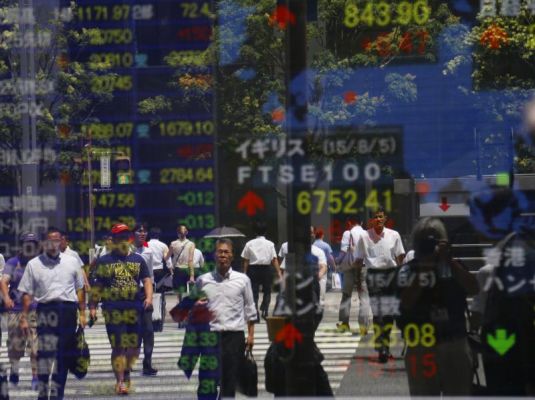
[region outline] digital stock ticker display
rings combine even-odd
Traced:
[[[38,202],[35,206],[25,209],[36,212],[49,212],[49,225],[56,224],[69,233],[73,246],[85,256],[90,249],[89,179],[94,187],[91,197],[95,212],[94,225],[97,240],[119,220],[131,226],[139,220],[161,227],[169,242],[179,222],[188,225],[192,239],[199,239],[216,226],[213,151],[215,126],[210,105],[211,91],[205,91],[202,101],[189,100],[179,105],[172,103],[183,96],[178,80],[210,82],[211,70],[197,62],[210,43],[214,21],[213,3],[206,1],[157,1],[149,2],[127,1],[61,1],[44,10],[43,15],[31,12],[33,20],[47,20],[50,26],[58,28],[51,40],[49,30],[35,38],[35,46],[58,46],[59,53],[55,59],[57,81],[50,81],[49,87],[38,80],[37,94],[51,93],[55,90],[82,90],[85,100],[92,105],[81,113],[71,112],[57,128],[59,139],[54,146],[25,155],[26,159],[3,150],[5,161],[44,162],[51,164],[60,160],[60,152],[68,158],[67,167],[56,173],[61,186],[60,191],[32,201],[31,196],[6,197],[6,202]],[[6,243],[2,253],[10,255],[13,236],[28,228],[42,228],[47,224],[34,217],[30,226],[7,226],[14,215],[5,213],[2,241]],[[164,98],[173,105],[156,114],[142,109],[143,99]],[[11,12],[15,18],[5,22],[24,22],[24,13],[14,6]],[[212,251],[210,242],[199,240],[196,245],[203,251]],[[86,71],[89,77],[81,89],[75,81]],[[22,206],[12,207],[7,203],[2,212],[20,212]],[[91,173],[87,167],[89,149],[91,153]],[[14,90],[6,86],[3,95]],[[65,192],[65,201],[56,198]],[[63,217],[55,221],[54,212]],[[21,42],[12,45],[27,45]]]
[[[23,243],[22,232],[44,233],[51,225],[63,230],[90,272],[95,248],[117,222],[160,228],[166,245],[177,238],[176,227],[186,225],[189,238],[206,259],[205,272],[230,264],[234,270],[248,269],[249,281],[240,275],[249,304],[249,282],[255,303],[261,287],[269,306],[260,306],[255,335],[259,393],[383,397],[389,395],[533,395],[533,294],[535,289],[533,232],[535,193],[535,0],[0,0],[0,254],[7,260],[31,247]],[[200,364],[198,397],[219,392],[216,373],[226,361],[219,357],[223,335],[212,331],[215,312],[207,295],[227,296],[227,291],[198,291],[198,286],[172,283],[194,312],[176,307],[173,324],[163,325],[154,364],[162,371],[153,385],[138,384],[134,396],[176,392],[192,398],[196,389],[174,378],[178,368],[188,375]],[[244,245],[264,229],[269,244],[269,259],[243,261],[253,246]],[[99,372],[89,380],[74,383],[70,394],[107,395]],[[137,309],[99,313],[108,325],[136,324]],[[206,234],[217,228],[229,228],[234,245],[220,244]],[[16,388],[15,363],[10,378],[0,376],[0,391],[9,378],[15,394],[28,393],[29,377]],[[122,347],[140,347],[138,334],[127,332]],[[142,265],[110,263],[125,276]],[[221,286],[234,281],[232,275],[209,275]],[[184,329],[186,319],[199,318],[202,330]],[[273,389],[273,376],[287,378],[280,393]],[[98,285],[108,284],[107,269],[101,265]],[[268,284],[264,272],[272,266],[278,277]],[[352,238],[346,253],[340,245],[344,234]],[[97,327],[88,333],[89,341],[105,332]],[[239,332],[234,325],[221,328],[223,334]],[[115,347],[122,339],[112,335],[109,344]],[[95,350],[95,369],[104,353]],[[277,373],[267,377],[270,364]]]

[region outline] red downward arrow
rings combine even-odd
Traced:
[[[284,342],[284,346],[289,349],[291,349],[295,346],[295,342],[302,343],[303,339],[303,336],[301,332],[291,324],[286,324],[283,329],[278,332],[275,338],[275,342],[279,343],[280,342]]]
[[[255,216],[258,210],[264,210],[265,206],[264,200],[252,191],[248,191],[239,201],[238,206],[238,210],[242,210],[244,209],[249,217]]]
[[[447,197],[442,197],[441,200],[441,204],[439,206],[445,213],[450,207],[450,206],[447,202]]]

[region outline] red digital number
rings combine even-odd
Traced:
[[[419,360],[421,363],[421,369],[422,375],[426,378],[430,378],[436,375],[437,371],[436,361],[434,353],[427,353],[423,355],[421,360],[415,355],[408,356],[409,366],[409,371],[411,376],[415,377],[419,376]]]

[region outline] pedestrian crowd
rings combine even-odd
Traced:
[[[177,239],[168,246],[160,240],[161,230],[139,222],[133,229],[122,223],[115,224],[96,249],[87,269],[77,253],[69,247],[67,233],[50,227],[41,239],[30,231],[20,236],[21,252],[6,261],[0,259],[3,268],[0,291],[7,316],[7,347],[10,369],[8,381],[13,385],[19,384],[20,360],[26,353],[30,355],[33,388],[39,399],[63,399],[68,373],[78,366],[87,371],[87,365],[79,361],[80,330],[95,323],[100,307],[111,349],[110,362],[116,381],[115,394],[126,395],[131,391],[133,369],[143,344],[142,375],[155,376],[159,373],[153,362],[154,335],[163,329],[166,311],[165,293],[174,291],[178,298],[171,315],[186,332],[178,365],[188,377],[199,363],[199,384],[197,394],[200,399],[232,397],[243,384],[240,380],[241,369],[246,355],[251,353],[255,340],[255,324],[270,320],[270,315],[288,316],[284,288],[295,258],[290,257],[288,242],[283,243],[277,253],[274,243],[266,238],[267,224],[259,220],[254,223],[255,238],[246,243],[241,253],[243,273],[233,263],[236,248],[230,239],[220,238],[215,242],[215,270],[205,272],[203,255],[188,237],[188,228],[181,224],[177,229]],[[438,218],[423,218],[414,225],[411,251],[406,254],[400,234],[386,227],[386,210],[379,206],[365,229],[357,218],[348,221],[347,229],[342,235],[340,253],[335,255],[321,228],[310,227],[311,247],[307,258],[312,278],[311,312],[316,330],[321,320],[327,290],[340,289],[341,295],[336,332],[343,334],[358,332],[362,337],[373,332],[373,342],[379,364],[391,361],[390,340],[393,327],[397,325],[406,344],[403,353],[411,396],[473,395],[478,353],[482,352],[488,390],[504,395],[533,393],[533,357],[523,354],[520,347],[533,356],[533,327],[525,324],[532,314],[533,291],[510,297],[510,285],[501,289],[492,283],[512,279],[504,275],[503,258],[482,268],[476,276],[453,256],[446,228]],[[497,358],[489,350],[486,337],[495,333],[498,326],[515,333],[519,345],[504,357]],[[278,369],[279,384],[266,380],[266,388],[281,397],[287,394],[282,383],[284,350],[272,344],[266,356],[266,376]],[[495,246],[505,255],[513,245],[522,247],[527,261],[534,255],[527,234],[511,226],[509,235]],[[322,355],[317,348],[312,352],[316,363],[317,395],[333,396],[327,377],[321,366]],[[356,315],[357,332],[351,328],[351,301],[354,290],[358,300]],[[513,359],[517,368],[503,372]],[[278,288],[275,301],[271,301],[272,287]],[[520,315],[515,319],[512,306]],[[508,204],[499,198],[496,204]],[[471,308],[467,299],[473,296]]]

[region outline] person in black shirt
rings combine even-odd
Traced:
[[[478,293],[478,281],[457,261],[451,258],[446,230],[441,221],[435,218],[424,218],[417,223],[413,231],[413,242],[415,253],[415,259],[402,266],[397,277],[397,283],[400,290],[400,317],[398,321],[407,345],[405,361],[409,385],[410,394],[414,396],[469,396],[473,377],[472,360],[467,338],[466,321],[466,296]]]
[[[144,310],[152,307],[153,288],[150,274],[144,258],[138,254],[131,252],[130,247],[132,235],[128,227],[124,224],[117,224],[112,227],[112,252],[99,258],[93,271],[90,307],[90,315],[93,320],[96,316],[96,306],[101,299],[107,332],[112,350],[111,359],[113,368],[117,381],[115,390],[117,394],[128,394],[130,386],[130,372],[139,355],[142,335],[141,323]],[[140,292],[140,285],[141,281],[143,285],[143,293]]]

